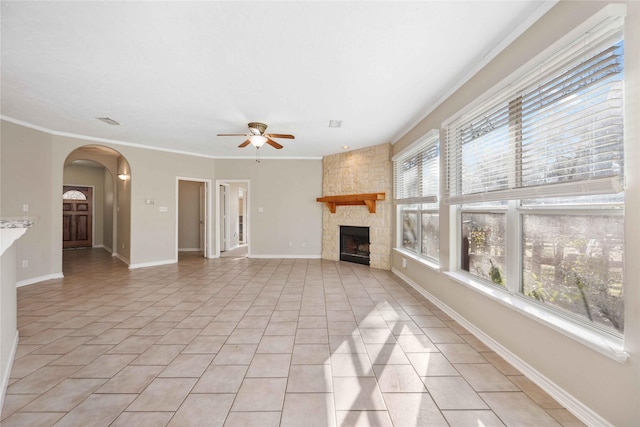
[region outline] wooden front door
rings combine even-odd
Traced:
[[[63,248],[92,247],[92,187],[63,186]]]

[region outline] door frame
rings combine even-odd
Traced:
[[[227,186],[232,183],[240,183],[245,184],[244,188],[247,194],[244,201],[244,207],[246,210],[246,214],[244,219],[244,225],[245,241],[247,241],[248,251],[248,256],[251,256],[251,245],[250,226],[251,222],[250,213],[251,183],[249,179],[216,179],[215,201],[216,205],[215,214],[215,230],[220,230],[221,225],[220,206],[220,186],[226,185]],[[219,259],[221,251],[220,238],[215,238],[215,250],[214,257]]]
[[[94,185],[80,184],[71,184],[63,183],[63,190],[62,194],[64,194],[64,187],[79,187],[90,188],[92,189],[91,212],[91,248],[104,247],[104,245],[95,245],[95,228],[96,224],[95,217],[95,210],[96,188]],[[62,208],[62,205],[59,206]],[[64,215],[64,212],[61,213]]]
[[[179,221],[178,217],[179,213],[179,181],[186,181],[204,183],[205,187],[204,193],[205,197],[204,203],[205,207],[204,236],[204,258],[212,258],[211,231],[211,196],[212,180],[199,178],[176,176],[176,189],[175,193],[176,195],[175,204],[176,208],[175,213],[175,259],[178,260],[179,246]]]

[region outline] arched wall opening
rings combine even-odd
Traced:
[[[68,191],[78,191],[92,199],[84,201],[60,200],[63,217],[62,224],[62,245],[64,249],[71,249],[87,247],[102,248],[129,265],[130,258],[131,224],[131,170],[128,160],[117,151],[111,148],[99,145],[85,145],[72,151],[64,161],[61,195]]]

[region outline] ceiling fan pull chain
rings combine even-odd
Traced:
[[[259,163],[260,163],[259,148],[260,147],[256,147],[256,162]]]

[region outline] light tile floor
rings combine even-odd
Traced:
[[[179,264],[129,271],[123,264],[101,249],[64,251],[65,278],[18,288],[18,320],[20,340],[2,413],[2,426],[306,426],[572,426],[583,425],[559,404],[434,305],[389,272],[349,263],[314,260],[229,258],[206,260],[194,254],[181,254]]]

